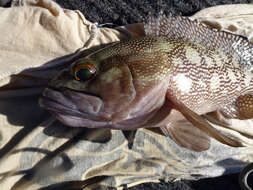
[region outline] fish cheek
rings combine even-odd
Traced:
[[[123,65],[112,67],[105,71],[100,73],[96,78],[96,79],[92,85],[91,88],[95,89],[95,90],[102,99],[104,104],[104,106],[101,111],[107,114],[108,119],[113,119],[112,116],[114,113],[122,111],[126,106],[130,104],[135,97],[136,93],[135,88],[133,84],[133,79],[130,71],[127,65],[121,64]],[[127,113],[125,114],[122,115],[127,115]],[[124,117],[126,116],[121,116]]]

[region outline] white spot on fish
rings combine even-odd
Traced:
[[[245,86],[250,86],[250,81],[251,83],[252,76],[251,72],[246,72],[245,75],[245,79],[244,80]]]
[[[206,87],[206,83],[202,81],[199,81],[198,84],[199,87],[205,89]]]
[[[180,74],[176,75],[173,79],[176,84],[177,88],[180,89],[181,92],[184,93],[188,93],[192,87],[192,80],[188,77],[187,77],[183,74]]]
[[[186,53],[186,58],[192,63],[194,63],[198,66],[202,65],[201,64],[201,58],[199,54],[196,50],[196,49],[191,48],[187,46],[185,49]]]
[[[238,85],[236,90],[239,91],[241,91],[241,87],[242,86]]]
[[[181,63],[184,63],[185,64],[183,59],[180,57],[176,57],[172,59],[172,64],[175,66],[180,66],[182,65],[185,66]]]
[[[222,67],[225,61],[226,60],[223,60],[221,59],[226,57],[224,56],[219,55],[221,54],[213,54],[213,59],[215,60],[215,64],[219,67]]]
[[[213,60],[209,57],[208,56],[204,56],[204,59],[208,68],[210,68],[214,66]]]
[[[218,89],[220,85],[220,81],[219,74],[215,73],[214,73],[212,77],[210,82],[210,86],[211,90],[217,90]]]

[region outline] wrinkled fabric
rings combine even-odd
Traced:
[[[250,42],[253,43],[253,5],[251,4],[237,4],[233,5],[223,5],[207,8],[200,11],[194,15],[193,14],[192,18],[197,19],[203,23],[215,28],[219,29],[217,30],[222,30],[231,32],[235,34],[247,37]]]
[[[82,48],[88,48],[111,42],[117,41],[122,38],[124,38],[124,34],[119,35],[117,30],[105,28],[98,28],[95,23],[88,22],[79,11],[75,11],[63,9],[57,4],[55,2],[48,0],[28,0],[15,2],[13,8],[1,8],[0,15],[1,42],[0,47],[1,60],[0,71],[1,69],[0,77],[1,85],[6,84],[10,76],[19,72],[25,69],[37,67],[51,60],[74,52]]]
[[[170,181],[177,179],[197,179],[205,177],[212,177],[237,172],[249,162],[253,162],[252,149],[253,124],[251,120],[244,121],[232,120],[233,125],[229,128],[222,128],[216,125],[216,128],[240,140],[246,147],[234,148],[223,145],[212,139],[210,150],[199,153],[187,150],[178,146],[168,137],[164,137],[144,129],[138,130],[134,139],[130,137],[134,133],[101,129],[96,130],[66,127],[57,121],[38,105],[38,98],[48,81],[62,69],[70,64],[75,60],[106,44],[130,38],[144,35],[142,23],[120,27],[114,29],[100,28],[94,23],[87,21],[81,13],[77,11],[63,9],[53,1],[47,0],[14,1],[12,8],[0,8],[0,118],[0,189],[34,189],[58,183],[88,179],[95,176],[110,176],[93,186],[102,185],[116,187],[121,187],[125,184],[131,186],[145,182],[156,181],[163,179]],[[204,9],[192,17],[206,24],[221,30],[227,30],[246,37],[252,40],[252,28],[253,5],[227,5]],[[47,157],[46,163],[42,165],[40,161]],[[2,159],[2,154],[7,154]]]

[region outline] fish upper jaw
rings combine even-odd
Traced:
[[[85,94],[67,89],[63,90],[62,92],[51,88],[46,88],[43,92],[42,96],[40,97],[39,102],[40,106],[46,109],[54,115],[55,117],[68,126],[79,127],[83,126],[92,128],[107,125],[109,121],[104,116],[104,118],[99,115],[100,110],[103,106],[103,101],[98,97]]]

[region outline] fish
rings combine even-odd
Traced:
[[[143,26],[145,32],[144,36],[118,42],[109,45],[75,61],[68,67],[59,72],[49,83],[39,100],[40,106],[52,113],[58,120],[70,127],[107,128],[121,130],[134,130],[141,127],[171,138],[180,146],[198,152],[210,149],[210,138],[213,138],[224,144],[234,147],[244,146],[240,141],[227,134],[223,133],[212,126],[212,122],[225,127],[229,124],[228,120],[232,118],[243,120],[253,118],[253,76],[252,72],[253,50],[253,45],[244,37],[209,27],[195,20],[191,20],[186,17],[171,14],[167,15],[161,13],[157,16],[149,16]]]

